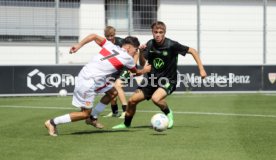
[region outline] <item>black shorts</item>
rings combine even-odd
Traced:
[[[118,79],[121,79],[124,84],[128,84],[130,80],[130,74],[127,68],[123,68],[123,69],[118,71],[114,73],[109,76],[108,75],[109,81],[110,79],[113,83],[114,82]]]
[[[108,77],[112,79],[111,80],[115,82],[120,76],[121,71],[116,71],[118,72],[113,73]]]
[[[153,94],[158,88],[162,88],[166,91],[167,95],[169,95],[173,93],[176,89],[176,85],[177,85],[176,81],[171,81],[166,83],[162,83],[158,85],[158,83],[154,84],[154,86],[152,86],[149,82],[147,85],[143,85],[145,84],[145,80],[144,79],[138,87],[138,89],[140,89],[143,93],[145,97],[147,100],[151,99],[151,98]]]

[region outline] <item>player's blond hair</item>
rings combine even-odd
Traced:
[[[163,29],[166,33],[166,26],[164,22],[160,21],[155,21],[157,22],[152,23],[151,27],[152,31],[154,29]]]
[[[114,27],[110,26],[106,26],[104,30],[104,34],[107,38],[109,35],[115,35],[116,31],[116,29]]]

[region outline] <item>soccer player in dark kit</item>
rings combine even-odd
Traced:
[[[174,123],[173,113],[171,107],[168,106],[165,99],[168,95],[172,94],[176,88],[177,82],[177,63],[179,54],[183,56],[187,53],[192,55],[194,59],[198,66],[199,72],[201,77],[205,78],[207,75],[197,52],[195,49],[181,44],[177,42],[165,37],[166,29],[166,25],[160,21],[156,21],[151,26],[153,37],[153,39],[149,40],[145,45],[140,45],[140,50],[143,50],[143,56],[140,56],[140,63],[146,63],[146,60],[152,67],[151,72],[148,73],[148,77],[141,84],[132,96],[128,99],[128,106],[126,111],[124,123],[114,126],[113,129],[122,129],[130,127],[133,118],[136,111],[136,107],[138,103],[146,99],[148,100],[151,99],[154,104],[159,107],[164,114],[168,116],[169,122],[168,128],[172,128]]]

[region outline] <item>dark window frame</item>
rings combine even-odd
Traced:
[[[149,33],[151,24],[155,21],[157,20],[158,6],[158,0],[149,0],[151,1],[145,0],[133,0],[133,7],[132,5],[133,13],[133,18],[132,16],[133,24],[132,22],[133,28],[133,33]],[[113,0],[105,0],[105,22],[106,26],[109,25],[113,26],[111,25],[113,24],[108,24],[108,20],[110,18],[106,16],[110,15],[106,12],[110,12],[110,10],[108,10],[108,5],[116,5]],[[117,30],[119,32],[125,33],[128,31],[127,29],[117,28],[114,26]],[[127,3],[127,1],[128,0],[120,1],[120,2],[124,2],[123,4],[128,4]],[[121,4],[123,3],[116,3],[119,5],[123,5]],[[146,4],[148,3],[151,3],[151,5]],[[134,17],[137,16],[138,16],[138,18]]]

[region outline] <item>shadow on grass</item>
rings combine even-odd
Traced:
[[[133,130],[90,130],[88,131],[83,131],[71,133],[71,135],[77,135],[92,134],[104,133],[108,133],[123,132],[133,132]]]
[[[189,128],[194,129],[201,128],[199,126],[185,125],[183,126],[177,126],[180,128]]]
[[[130,128],[147,128],[152,129],[152,127],[148,125],[145,125],[141,126],[134,126]]]
[[[154,130],[152,127],[153,126],[147,125],[143,125],[145,126],[135,126],[131,128],[137,128],[137,129],[141,128],[145,128],[149,129],[153,131],[154,132],[149,135],[158,136],[163,136],[167,135],[166,131],[161,132],[155,131]]]
[[[166,131],[161,132],[157,132],[156,130],[156,132],[151,134],[151,135],[156,136],[166,136],[167,135]]]
[[[143,128],[147,129],[151,129],[153,128],[149,125],[143,125],[141,126],[135,126],[131,127],[128,129],[118,129],[114,130],[110,129],[105,129],[91,130],[79,131],[71,133],[65,134],[59,134],[64,136],[67,135],[84,135],[93,134],[108,133],[118,133],[122,132],[121,133],[133,132],[142,131],[138,129],[143,129]],[[160,134],[158,133],[157,133],[158,135]]]

